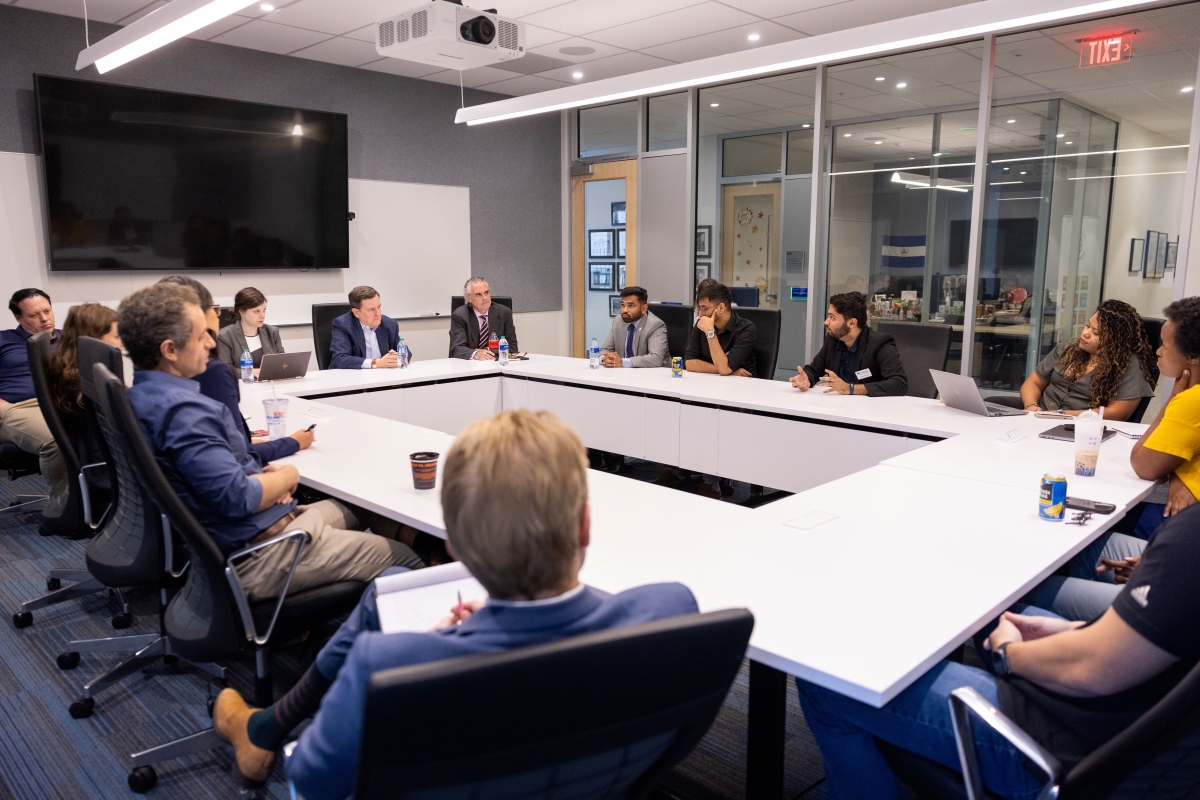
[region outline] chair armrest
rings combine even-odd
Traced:
[[[949,701],[956,741],[968,800],[985,800],[984,787],[970,722],[973,715],[1015,747],[1046,776],[1046,783],[1038,798],[1056,798],[1063,773],[1062,765],[1056,758],[976,691],[969,687],[960,687],[952,692]]]
[[[226,577],[234,596],[243,624],[247,639],[259,647],[269,641],[296,570],[307,545],[311,540],[311,534],[301,529],[294,529],[234,552],[227,558]],[[258,635],[247,596],[236,574],[234,567],[235,560],[267,548],[291,541],[298,542],[296,553],[275,606],[267,631],[262,636]]]
[[[98,529],[107,515],[109,509],[106,509],[100,520],[93,522],[92,507],[90,495],[90,489],[86,477],[87,470],[107,466],[107,462],[98,462],[91,464],[83,465],[78,476],[78,481],[80,485],[84,519],[85,523],[93,530]]]
[[[174,569],[174,539],[170,521],[166,514],[160,513],[160,521],[162,529],[163,543],[164,572],[172,577],[177,579],[183,575],[190,565],[190,560],[185,562],[183,566],[177,573]]]

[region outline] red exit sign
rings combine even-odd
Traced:
[[[1129,62],[1132,57],[1132,42],[1135,31],[1080,40],[1080,60],[1079,65],[1081,69],[1098,67]]]

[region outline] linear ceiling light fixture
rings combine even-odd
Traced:
[[[1156,4],[1159,0],[1105,0],[1081,4],[1072,0],[987,0],[896,20],[659,68],[594,82],[584,87],[569,87],[458,109],[455,121],[473,126],[572,108],[609,103],[646,95],[670,92],[703,85],[740,80],[807,67],[979,37],[989,33],[1039,26],[1141,6]],[[894,39],[898,31],[912,32]]]
[[[905,185],[913,189],[931,189],[931,181],[929,176],[920,175],[904,172],[894,172],[891,178],[891,182]],[[959,181],[941,178],[938,183],[932,185],[932,188],[964,193],[969,191],[970,184]]]
[[[174,0],[168,4],[154,11],[80,52],[77,60],[76,71],[95,63],[97,71],[103,74],[253,4],[258,0]]]

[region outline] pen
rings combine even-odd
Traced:
[[[456,624],[461,624],[462,620],[461,617],[464,607],[462,598],[461,594],[461,590],[457,591],[458,601],[458,605],[455,612],[456,620]]]

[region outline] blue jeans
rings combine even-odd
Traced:
[[[1021,599],[1024,603],[1050,610],[1063,618],[1076,621],[1090,621],[1104,613],[1124,587],[1116,583],[1112,572],[1099,573],[1095,571],[1101,557],[1112,560],[1121,560],[1127,557],[1140,555],[1146,546],[1146,541],[1121,533],[1101,535],[1068,563],[1070,577],[1051,576]]]
[[[376,632],[380,630],[376,600],[375,583],[372,581],[362,595],[356,607],[318,654],[314,663],[319,673],[331,683],[335,680],[350,651],[359,633],[366,631]],[[383,571],[379,577],[410,571],[405,567],[392,567]]]
[[[997,701],[996,678],[982,670],[955,663],[942,661],[880,710],[797,678],[801,706],[823,756],[829,797],[833,800],[901,800],[897,779],[875,744],[876,737],[959,771],[960,767],[949,705],[950,692],[968,685],[994,705]],[[979,761],[987,788],[1010,800],[1035,800],[1041,787],[1037,778],[1023,767],[1019,751],[980,722],[973,725]]]

